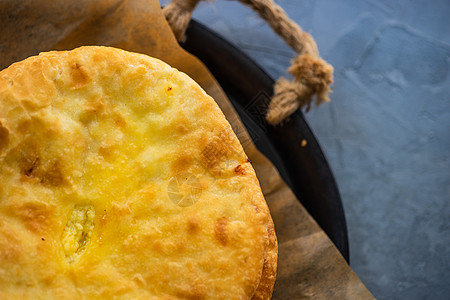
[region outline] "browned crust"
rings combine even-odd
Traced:
[[[273,220],[269,217],[268,227],[267,225],[269,243],[266,252],[264,259],[264,263],[260,282],[252,298],[252,300],[270,299],[272,295],[274,285],[276,277],[277,268],[278,246]]]
[[[258,216],[259,237],[264,240],[266,246],[263,265],[261,270],[261,263],[262,245],[258,251],[258,265],[254,269],[254,274],[252,284],[246,291],[246,296],[251,296],[252,299],[271,299],[276,274],[277,260],[277,239],[275,234],[274,225],[261,192],[257,193],[247,193],[253,197],[255,209]],[[203,163],[212,171],[222,170],[218,162],[228,157],[243,159],[237,153],[243,156],[240,146],[236,138],[232,133],[231,129],[222,116],[216,121],[225,126],[218,129],[219,137],[208,140],[210,148],[206,148],[207,152],[201,152],[205,157]],[[65,178],[60,170],[65,165],[59,165],[59,161],[51,160],[49,164],[43,164],[34,153],[31,149],[26,156],[33,159],[24,161],[23,177],[27,180],[38,180],[50,188],[59,185],[67,184]],[[20,211],[19,217],[26,221],[31,220],[40,222],[31,224],[30,230],[38,235],[46,231],[47,223],[47,218],[41,218],[46,215],[41,211],[40,206],[36,207],[26,206],[24,212]],[[249,164],[249,169],[240,164],[236,167],[229,170],[234,174],[239,174],[250,187],[257,187],[257,182],[253,185],[252,181],[256,181],[256,177]],[[88,75],[81,65],[74,64],[71,70],[71,77],[77,82],[73,85],[78,89],[89,80]],[[215,233],[223,247],[230,243],[224,232],[227,219],[219,219]],[[10,134],[7,127],[0,123],[0,152],[6,148],[5,144],[10,144]],[[88,107],[88,112],[99,113],[104,107],[100,98],[92,107]],[[39,108],[42,101],[50,101],[44,96],[32,102],[26,99],[28,105]],[[190,161],[184,157],[180,157],[176,164],[181,169],[186,169]],[[189,226],[191,233],[199,229],[194,219]],[[214,102],[204,100],[203,106],[216,110],[209,104]],[[29,63],[46,61],[42,59],[35,58],[27,60]],[[0,90],[6,86],[8,81],[0,82]],[[193,87],[199,90],[200,100],[205,98],[197,87]],[[80,121],[89,121],[89,114]],[[107,150],[103,148],[102,155],[107,155]],[[10,68],[9,73],[13,72],[18,68]],[[122,124],[121,120],[117,120],[118,126]],[[264,224],[266,226],[267,236],[265,236]],[[217,148],[222,150],[216,152]],[[224,144],[229,145],[224,148]],[[50,85],[49,89],[54,87]]]

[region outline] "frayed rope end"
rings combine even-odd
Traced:
[[[320,58],[312,56],[308,54],[301,54],[294,59],[288,71],[294,76],[293,80],[289,81],[285,78],[280,78],[276,83],[274,89],[274,95],[271,100],[266,117],[267,122],[273,125],[278,124],[293,113],[299,108],[305,108],[308,112],[314,99],[317,105],[330,101],[329,96],[331,90],[330,86],[333,81],[333,67]]]

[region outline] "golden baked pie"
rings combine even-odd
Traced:
[[[71,51],[47,52],[14,64],[0,72],[0,299],[108,299],[116,297],[130,299],[268,299],[271,295],[276,273],[277,244],[272,221],[253,169],[224,116],[214,101],[189,77],[157,59],[109,47],[82,47]]]

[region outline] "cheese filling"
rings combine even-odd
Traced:
[[[94,226],[94,221],[95,213],[94,209],[92,205],[85,205],[83,206],[76,206],[73,210],[69,219],[66,225],[63,233],[62,240],[64,250],[66,258],[69,263],[72,263],[78,259],[82,255],[86,248],[91,238],[92,233]]]

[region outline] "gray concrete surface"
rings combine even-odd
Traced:
[[[315,37],[323,57],[335,66],[335,81],[332,102],[310,112],[306,116],[328,159],[340,188],[349,229],[351,266],[377,299],[450,299],[450,293],[450,133],[450,1],[366,0],[277,0],[290,17]],[[201,3],[193,15],[196,19],[220,34],[246,52],[275,78],[284,74],[294,54],[256,14],[236,1],[217,0],[211,3]]]

